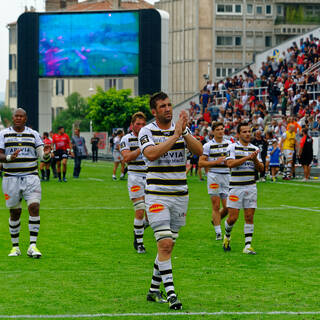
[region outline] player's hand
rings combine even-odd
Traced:
[[[216,160],[217,164],[220,164],[225,162],[226,158],[227,157],[222,156],[224,157],[220,157]]]
[[[16,159],[21,150],[19,149],[16,150],[16,152],[15,150],[13,154],[11,154],[11,160],[9,161],[12,161]]]
[[[70,152],[70,155],[73,159],[74,157],[74,153],[72,152]]]
[[[175,129],[174,134],[178,136],[179,137],[181,136],[183,131],[185,131],[181,128],[183,128],[183,123],[184,121],[182,117],[179,117],[179,119],[176,123],[175,125]]]
[[[182,127],[183,131],[185,130],[189,119],[188,114],[185,110],[182,110],[179,115],[179,119],[181,118],[183,122]]]
[[[259,150],[255,150],[257,151],[253,152],[248,156],[250,160],[254,160],[257,159],[257,155],[259,154]]]

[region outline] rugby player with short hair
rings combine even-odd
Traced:
[[[185,225],[186,216],[188,204],[188,189],[186,175],[186,147],[194,154],[201,156],[203,148],[201,142],[196,140],[190,133],[189,129],[187,128],[188,116],[186,111],[181,111],[179,119],[175,124],[172,120],[172,104],[167,94],[162,91],[153,95],[150,99],[150,103],[151,111],[155,118],[155,121],[141,129],[139,133],[139,146],[141,151],[147,160],[147,169],[145,197],[146,210],[150,225],[154,232],[157,243],[158,254],[155,260],[151,286],[147,296],[147,300],[162,303],[166,302],[159,289],[162,281],[165,288],[170,309],[178,310],[182,308],[182,304],[178,299],[175,292],[172,273],[171,254],[180,228]]]
[[[23,197],[27,203],[29,214],[30,245],[27,251],[27,255],[33,258],[41,258],[41,253],[36,246],[37,239],[40,226],[40,219],[39,212],[41,196],[41,188],[38,170],[37,157],[45,161],[50,159],[50,146],[46,145],[44,146],[39,133],[25,126],[27,119],[26,113],[23,109],[19,108],[13,113],[13,126],[5,129],[0,132],[0,160],[3,164],[4,176],[2,182],[2,188],[6,201],[6,205],[10,212],[9,225],[9,229],[11,236],[12,248],[8,256],[20,256],[21,252],[19,246],[20,222],[21,210],[21,201]]]
[[[253,220],[255,211],[257,207],[257,191],[255,177],[255,170],[261,172],[265,169],[259,154],[259,148],[250,143],[251,135],[250,126],[246,123],[240,123],[237,128],[237,132],[239,141],[230,145],[228,151],[229,154],[226,159],[227,166],[231,169],[230,188],[227,201],[228,217],[225,223],[225,234],[223,242],[223,248],[226,252],[231,250],[230,243],[232,229],[238,218],[240,209],[244,208],[244,216],[245,222],[244,226],[245,244],[243,251],[246,254],[256,254],[251,245],[254,228],[254,224]]]
[[[121,171],[120,180],[123,180],[124,178],[125,173],[124,172],[124,165],[123,158],[120,152],[120,142],[124,134],[122,130],[120,129],[119,129],[116,134],[116,136],[113,140],[114,147],[113,151],[113,155],[114,163],[112,179],[115,180],[117,180],[116,176],[116,172],[120,162],[121,165]]]
[[[294,156],[295,150],[298,150],[298,145],[297,143],[295,130],[296,128],[294,124],[290,124],[287,131],[282,135],[280,142],[280,148],[281,152],[284,156],[285,165],[284,172],[284,180],[290,180],[292,176],[294,163]]]
[[[140,129],[146,125],[146,118],[145,114],[141,112],[137,112],[132,117],[131,123],[133,131],[122,137],[120,144],[120,150],[124,160],[128,165],[128,190],[130,199],[132,200],[135,211],[134,226],[134,247],[138,253],[145,253],[145,248],[143,243],[144,225],[145,208],[144,195],[146,179],[146,165],[139,147],[138,136]]]
[[[69,153],[72,157],[74,156],[72,150],[71,144],[69,136],[65,133],[63,125],[58,128],[58,133],[53,135],[52,142],[53,145],[55,145],[55,149],[54,154],[56,162],[57,172],[59,180],[57,181],[62,182],[61,177],[61,163],[62,161],[63,173],[63,182],[67,182],[66,176],[67,164],[68,157]]]
[[[216,240],[222,240],[221,223],[221,219],[227,215],[227,209],[226,205],[229,188],[230,169],[226,166],[226,159],[228,147],[231,143],[231,141],[224,139],[224,126],[222,122],[212,122],[212,131],[214,138],[205,144],[203,148],[203,154],[200,158],[199,165],[209,169],[207,177],[207,185],[208,193],[211,197],[212,209],[212,223],[214,227],[216,235]],[[222,205],[220,209],[220,201]]]

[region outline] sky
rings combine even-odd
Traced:
[[[25,6],[31,6],[35,7],[39,11],[44,11],[44,0],[0,0],[0,41],[1,45],[0,56],[0,101],[4,101],[4,94],[6,86],[6,81],[8,78],[8,59],[9,51],[8,47],[9,45],[9,33],[7,28],[7,24],[17,21],[19,15],[23,13]],[[153,4],[156,0],[145,0]]]

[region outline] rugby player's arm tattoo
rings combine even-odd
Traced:
[[[203,146],[201,142],[196,139],[190,134],[184,136],[185,141],[190,152],[191,152],[196,155],[201,156],[203,152]]]
[[[180,137],[180,135],[179,135],[175,132],[173,136],[169,137],[165,142],[160,143],[157,145],[147,146],[143,151],[144,156],[150,161],[154,161],[159,158],[164,154],[169,151],[176,142]]]
[[[140,148],[137,149],[133,151],[125,150],[124,149],[121,153],[123,157],[124,161],[125,163],[126,161],[126,163],[136,159],[140,154],[141,153]]]

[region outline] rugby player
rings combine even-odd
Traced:
[[[166,302],[162,294],[159,289],[162,280],[167,296],[167,300],[170,309],[178,310],[182,308],[182,304],[178,299],[175,292],[172,273],[171,254],[180,228],[185,225],[186,216],[188,204],[188,191],[186,175],[186,167],[185,146],[194,154],[201,155],[203,148],[201,142],[196,140],[190,133],[190,130],[186,127],[188,120],[188,116],[186,111],[181,111],[177,123],[172,122],[172,105],[167,94],[162,91],[153,95],[150,99],[150,105],[151,111],[156,120],[150,124],[141,129],[139,133],[139,146],[141,151],[147,160],[147,169],[145,197],[146,210],[150,225],[153,230],[157,243],[158,253],[155,260],[150,290],[147,295],[147,300],[162,303]]]
[[[120,180],[123,180],[124,178],[124,165],[123,158],[120,152],[120,142],[124,134],[122,130],[118,130],[116,134],[116,136],[113,140],[114,146],[113,155],[114,163],[112,179],[115,180],[117,180],[116,176],[116,172],[120,162],[121,164],[121,171]]]
[[[231,141],[224,139],[224,126],[222,122],[212,122],[212,130],[214,138],[205,144],[203,148],[203,154],[200,158],[199,165],[209,169],[207,177],[207,185],[208,193],[211,197],[212,209],[212,223],[214,227],[216,235],[216,240],[222,240],[221,223],[221,219],[227,215],[227,209],[226,205],[229,188],[230,169],[227,166],[225,161],[226,159],[228,146],[231,144]],[[220,210],[220,201],[223,207]]]
[[[229,154],[226,159],[227,166],[231,169],[230,188],[227,201],[228,217],[225,222],[225,234],[223,242],[223,248],[226,252],[231,250],[230,243],[232,229],[238,218],[240,209],[244,208],[244,216],[245,222],[244,226],[245,244],[243,251],[246,254],[256,254],[251,245],[252,237],[254,229],[254,223],[253,221],[255,210],[257,206],[257,191],[255,177],[255,170],[263,173],[264,167],[259,152],[259,148],[250,143],[251,133],[250,126],[246,123],[240,123],[237,128],[237,132],[239,140],[229,146],[228,152]]]
[[[70,139],[68,135],[64,132],[64,128],[65,127],[61,126],[58,129],[58,134],[54,134],[52,140],[52,144],[55,145],[55,149],[54,154],[56,162],[57,172],[59,180],[57,181],[62,182],[61,177],[61,163],[62,161],[63,173],[63,181],[67,183],[66,175],[67,165],[68,155],[71,155],[73,158],[73,154]]]
[[[295,130],[296,128],[294,124],[290,124],[287,131],[282,135],[280,143],[280,147],[281,153],[283,153],[285,160],[284,176],[283,180],[290,180],[292,176],[294,163],[293,159],[294,155],[295,149],[298,150],[298,145],[297,143]]]
[[[143,242],[144,226],[145,206],[144,197],[146,174],[146,166],[139,147],[138,136],[140,129],[146,125],[146,118],[145,114],[141,112],[137,112],[132,117],[131,123],[133,131],[122,137],[120,144],[120,149],[124,162],[128,163],[128,190],[130,199],[132,200],[135,211],[134,226],[134,247],[138,253],[145,253],[145,248]]]
[[[6,205],[10,212],[9,225],[9,229],[11,236],[12,248],[8,256],[20,256],[21,252],[19,246],[20,222],[21,210],[21,201],[23,197],[28,204],[29,218],[30,245],[27,251],[28,256],[34,258],[41,258],[41,253],[36,245],[40,224],[40,219],[39,212],[41,196],[41,187],[38,172],[37,157],[45,161],[50,159],[50,146],[44,146],[39,133],[25,126],[27,119],[26,113],[23,109],[19,108],[13,113],[13,126],[5,129],[0,132],[0,160],[3,164],[4,175],[2,183],[2,188],[6,201]]]
[[[50,171],[51,157],[47,160],[41,160],[40,163],[41,181],[49,181],[50,179]],[[43,142],[45,146],[49,146],[50,148],[50,153],[51,151],[51,146],[52,142],[50,138],[49,140],[49,136],[48,132],[44,132],[43,135]]]

